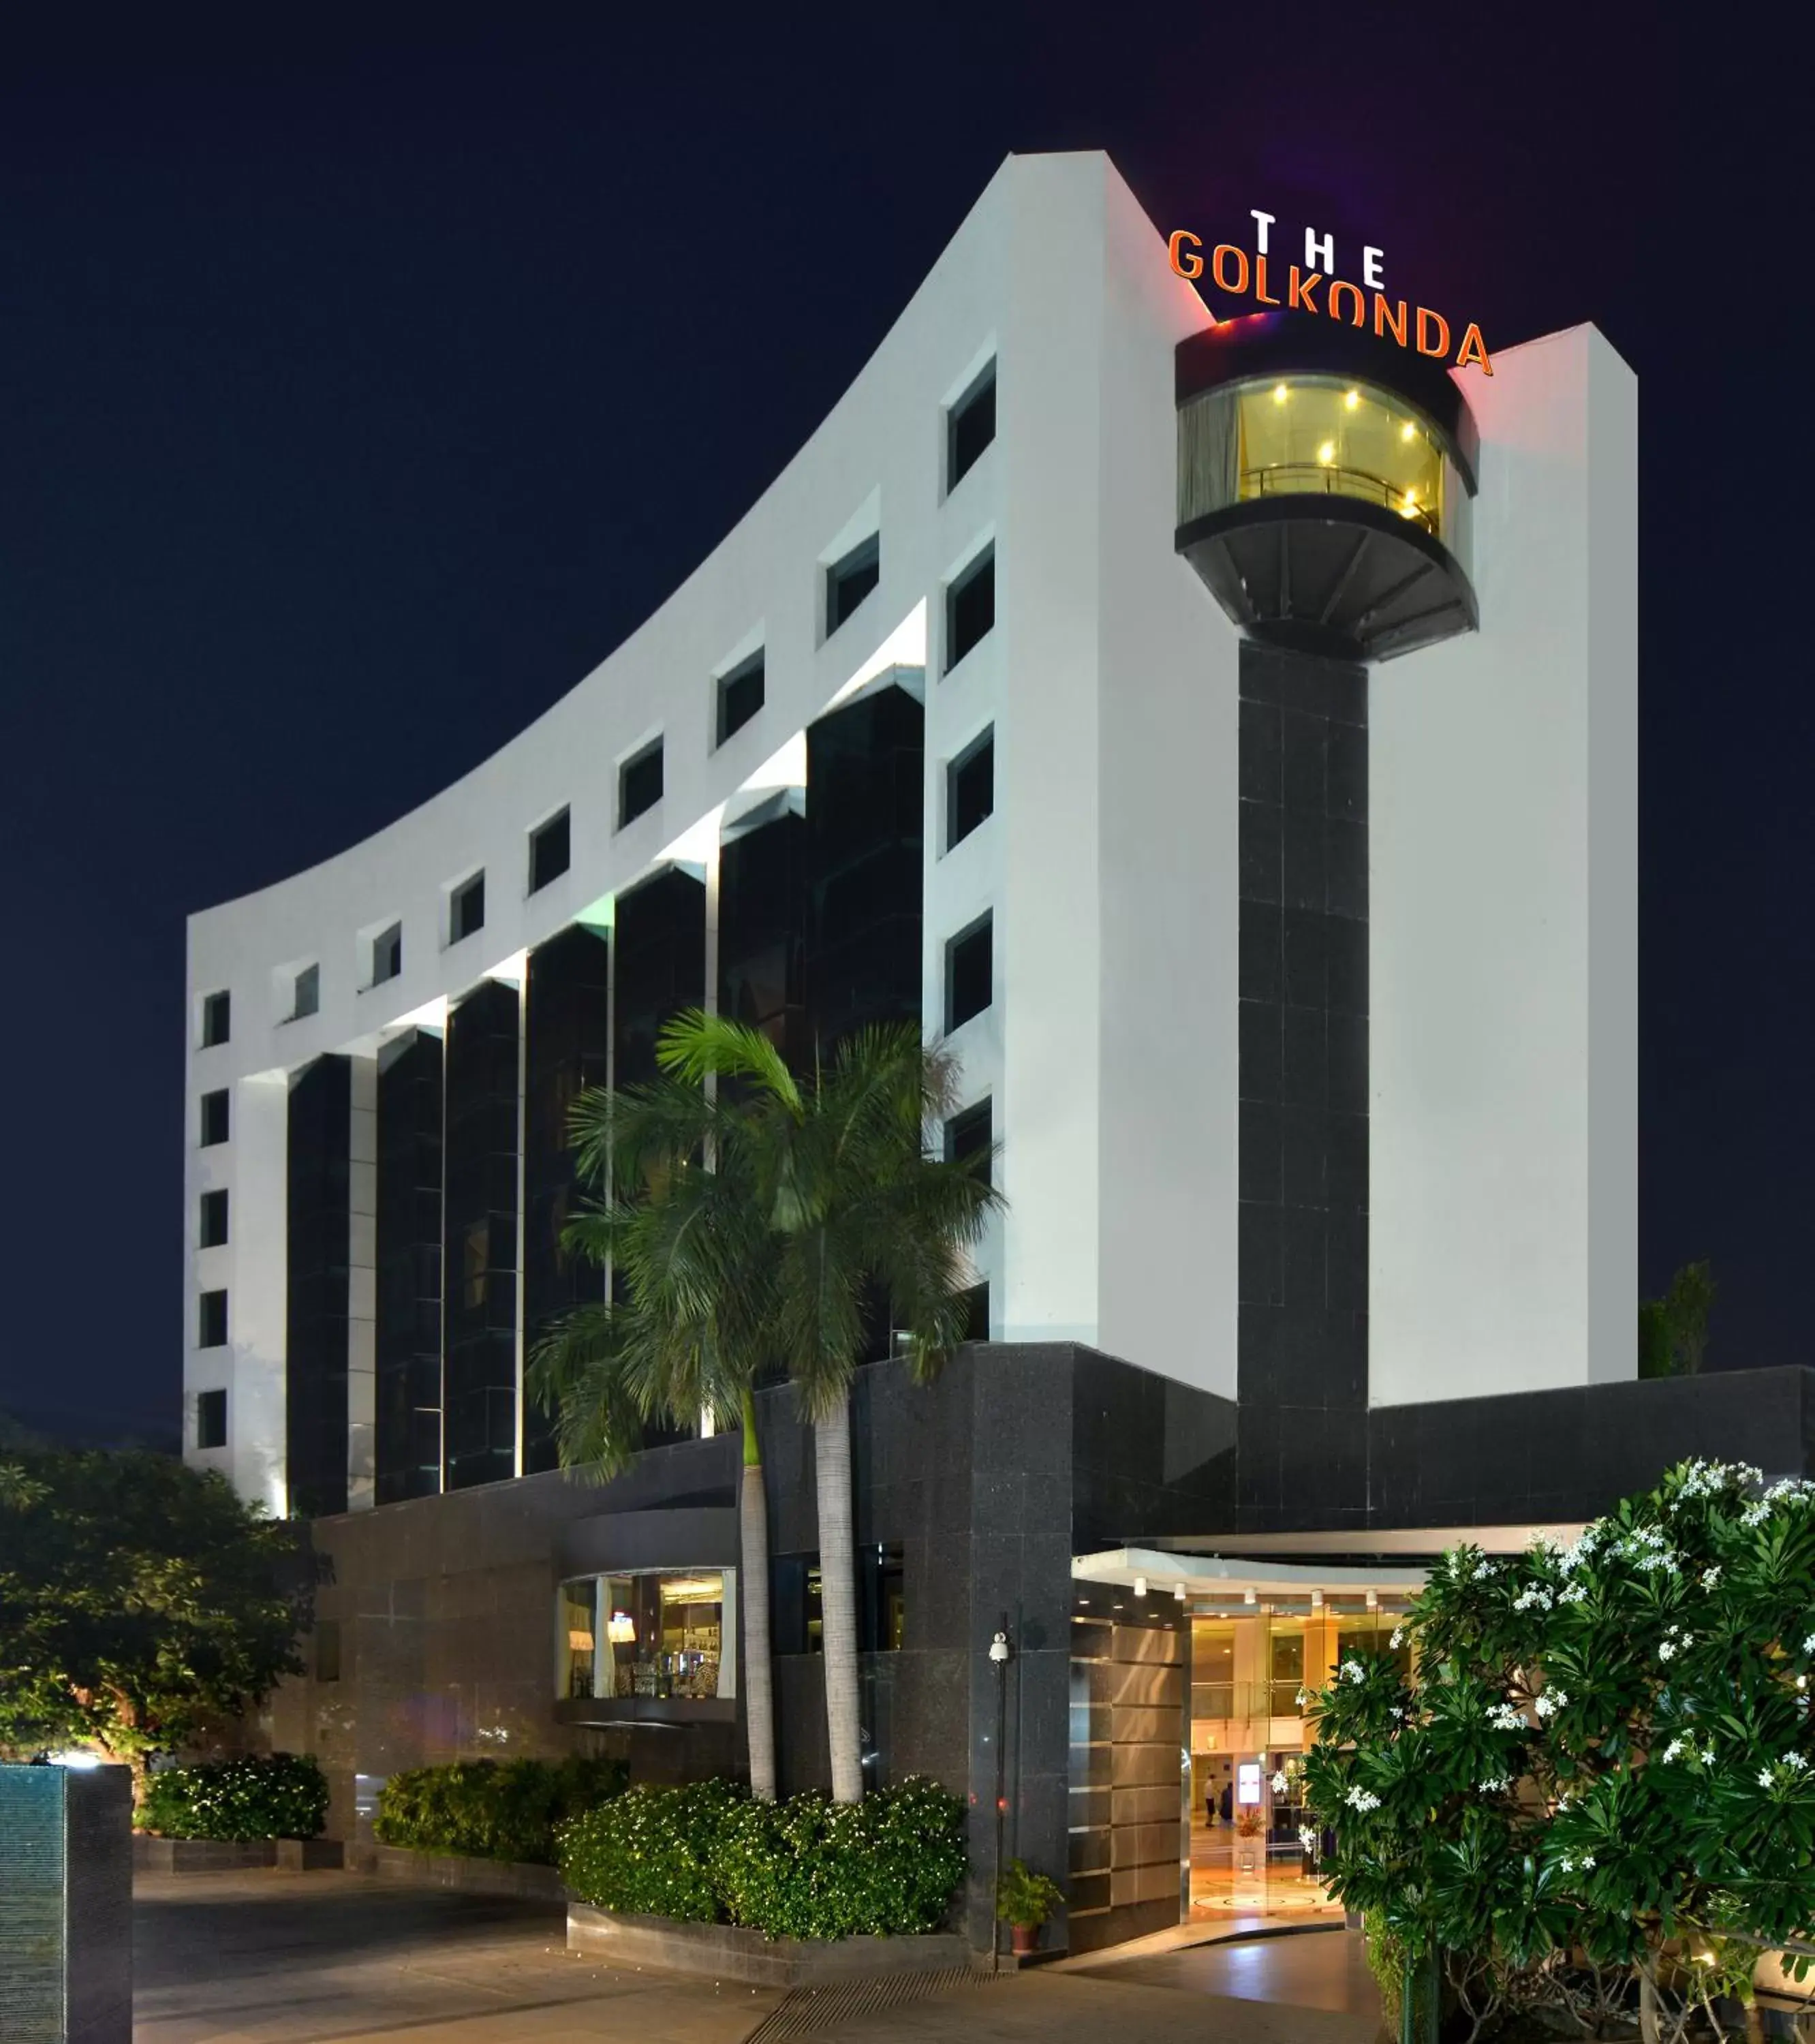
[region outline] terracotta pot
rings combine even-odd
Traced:
[[[1011,1952],[1017,1956],[1025,1956],[1032,1954],[1036,1950],[1040,1927],[1015,1924],[1011,1926]]]

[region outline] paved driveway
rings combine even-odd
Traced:
[[[940,1988],[794,1994],[609,1966],[565,1953],[562,1915],[544,1905],[469,1896],[339,1874],[262,1873],[140,1877],[135,1886],[136,2044],[575,2044],[629,2038],[640,2044],[775,2044],[794,2038],[852,2044],[1375,2044],[1379,2012],[1357,1938],[1339,1933],[1152,1954]]]

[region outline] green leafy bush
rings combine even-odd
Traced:
[[[1698,1462],[1679,1466],[1653,1492],[1625,1501],[1567,1548],[1543,1539],[1509,1557],[1458,1547],[1433,1573],[1404,1621],[1416,1652],[1412,1679],[1387,1657],[1347,1656],[1317,1701],[1317,1739],[1307,1765],[1312,1808],[1336,1832],[1336,1853],[1325,1865],[1336,1894],[1363,1915],[1385,1965],[1436,1948],[1445,1954],[1444,1999],[1481,2027],[1528,2012],[1588,2034],[1636,2007],[1647,2038],[1677,2038],[1723,1994],[1744,1993],[1758,1943],[1781,1950],[1815,1919],[1815,1483],[1764,1483],[1751,1468]]]
[[[565,1827],[561,1836],[563,1879],[575,1899],[609,1909],[697,1921],[723,1921],[761,1930],[767,1937],[833,1939],[858,1934],[917,1934],[937,1930],[965,1871],[963,1804],[929,1780],[913,1778],[846,1806],[809,1793],[774,1805],[752,1802],[734,1785],[717,1781],[679,1788],[640,1788]]]
[[[280,1838],[313,1838],[323,1830],[329,1801],[328,1784],[313,1757],[276,1754],[154,1771],[133,1822],[141,1830],[174,1838],[244,1842]]]
[[[391,1776],[379,1792],[375,1830],[384,1844],[421,1851],[539,1864],[554,1864],[556,1827],[624,1792],[628,1770],[617,1761],[572,1756],[557,1763],[525,1759],[501,1763],[484,1760],[408,1770]]]

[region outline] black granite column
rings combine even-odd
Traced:
[[[1360,1523],[1365,1516],[1368,1182],[1367,716],[1367,673],[1364,667],[1244,642],[1240,662],[1240,1156],[1238,1360],[1240,1504],[1244,1525],[1298,1524],[1313,1502],[1330,1523]]]
[[[416,1029],[382,1046],[379,1053],[376,1189],[375,1493],[378,1503],[433,1494],[440,1489],[442,1461],[442,1236],[444,1045],[440,1035]]]

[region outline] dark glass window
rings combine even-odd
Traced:
[[[948,1033],[991,1005],[993,996],[993,932],[991,919],[986,916],[948,943],[946,962],[946,1029]]]
[[[199,1297],[198,1347],[206,1348],[225,1346],[228,1341],[228,1293],[224,1289],[202,1292]]]
[[[764,653],[760,650],[717,680],[717,743],[721,745],[756,716],[764,704],[766,681]]]
[[[318,1683],[339,1682],[341,1673],[341,1638],[339,1620],[318,1618],[314,1623],[314,1678]]]
[[[229,1193],[223,1188],[203,1192],[201,1197],[200,1211],[199,1247],[205,1248],[225,1245],[229,1239]]]
[[[485,919],[485,877],[483,870],[459,885],[452,892],[450,905],[450,943],[457,943],[482,929]]]
[[[958,844],[993,813],[993,727],[949,763],[948,769],[948,848]]]
[[[402,961],[402,927],[398,922],[379,933],[372,941],[371,967],[371,983],[375,986],[400,975]]]
[[[319,965],[312,963],[299,970],[294,976],[290,1020],[299,1019],[317,1013],[319,1006]]]
[[[539,891],[569,869],[571,854],[570,811],[565,808],[530,834],[529,893]]]
[[[230,993],[225,990],[209,993],[203,998],[202,1020],[202,1047],[211,1047],[229,1042],[230,1030]]]
[[[826,630],[829,636],[842,625],[877,585],[879,579],[879,535],[872,535],[848,552],[826,571]]]
[[[945,669],[949,673],[992,628],[994,619],[994,551],[992,545],[966,567],[947,590]]]
[[[210,1147],[228,1142],[229,1135],[229,1090],[222,1088],[201,1096],[199,1147]]]
[[[947,1162],[974,1162],[979,1174],[986,1183],[992,1183],[993,1108],[991,1101],[986,1098],[948,1120],[944,1127],[944,1156]]]
[[[995,437],[996,365],[990,362],[948,413],[948,490],[955,487]]]
[[[967,1320],[963,1339],[969,1342],[987,1342],[990,1339],[990,1288],[986,1281],[974,1285],[964,1293]]]
[[[903,1546],[898,1543],[867,1543],[858,1549],[856,1568],[859,1651],[867,1653],[900,1650],[905,1642],[905,1566]],[[776,1557],[772,1569],[772,1645],[778,1654],[818,1654],[823,1652],[822,1589],[819,1555],[815,1553]]]
[[[618,826],[621,829],[653,808],[662,800],[663,791],[663,744],[659,738],[621,766],[619,771],[619,809]]]
[[[201,1392],[197,1398],[197,1447],[198,1450],[219,1449],[227,1446],[227,1393],[224,1388]]]

